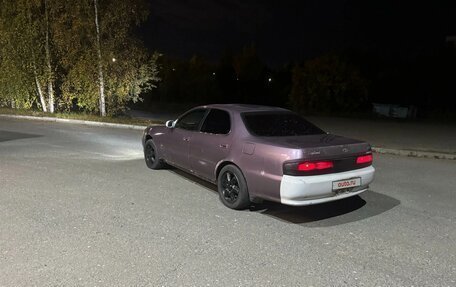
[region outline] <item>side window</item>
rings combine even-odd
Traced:
[[[200,123],[204,116],[207,110],[203,109],[199,109],[190,112],[179,119],[176,124],[175,127],[187,130],[191,130],[193,131],[198,129]]]
[[[221,110],[216,109],[212,109],[209,113],[204,122],[201,131],[203,132],[215,134],[227,134],[229,133],[231,128],[230,117],[228,113],[228,112]]]

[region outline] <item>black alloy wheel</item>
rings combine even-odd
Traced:
[[[250,204],[250,202],[247,185],[244,177],[242,173],[236,166],[232,165],[228,165],[223,167],[219,174],[217,182],[218,184],[218,190],[222,203],[228,207],[234,209],[238,209],[238,210],[247,208]]]
[[[239,195],[240,189],[238,180],[235,174],[230,171],[226,171],[222,176],[221,180],[222,188],[222,194],[225,200],[230,203],[234,203],[237,199]]]
[[[163,167],[163,163],[162,163],[161,159],[158,158],[156,148],[154,143],[151,139],[146,141],[144,148],[144,155],[146,164],[149,168],[154,169],[159,169]]]

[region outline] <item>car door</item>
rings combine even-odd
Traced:
[[[169,132],[166,143],[163,144],[166,146],[166,158],[168,162],[172,164],[180,167],[186,169],[190,169],[189,158],[189,144],[193,137],[198,133],[203,119],[208,109],[196,109],[190,111],[182,116],[177,120],[175,125],[173,129]]]
[[[201,126],[201,131],[197,136],[193,137],[190,143],[190,150],[189,159],[191,166],[191,170],[197,175],[213,181],[215,180],[215,168],[220,161],[226,158],[230,150],[232,134],[230,133],[231,129],[231,122],[229,112],[219,109],[211,109],[205,118]]]

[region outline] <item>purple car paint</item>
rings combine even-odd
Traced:
[[[153,169],[162,167],[164,163],[172,165],[217,185],[223,203],[229,207],[237,209],[246,208],[250,202],[265,199],[289,205],[301,206],[326,202],[357,195],[367,190],[374,177],[375,170],[372,166],[372,157],[370,145],[365,142],[326,133],[291,111],[274,107],[234,104],[198,106],[185,113],[176,120],[167,122],[166,126],[153,126],[145,129],[142,141],[145,152],[146,164]]]

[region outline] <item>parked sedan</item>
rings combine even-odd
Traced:
[[[146,164],[150,169],[160,169],[167,163],[217,185],[221,201],[229,208],[238,209],[247,208],[251,202],[257,202],[264,199],[288,205],[300,206],[316,204],[337,200],[357,195],[367,190],[374,177],[373,159],[370,145],[366,142],[326,133],[297,114],[283,108],[249,105],[228,104],[202,106],[191,109],[176,120],[167,121],[165,126],[151,126],[146,128],[142,139]]]

